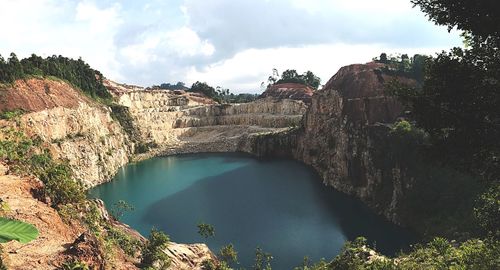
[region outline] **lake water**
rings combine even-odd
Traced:
[[[416,240],[411,233],[388,222],[372,213],[358,201],[323,185],[318,176],[308,167],[296,161],[279,159],[258,159],[242,154],[195,154],[156,158],[129,165],[119,171],[113,181],[99,186],[90,190],[90,197],[102,198],[108,209],[119,200],[124,200],[135,207],[134,211],[124,214],[122,220],[146,236],[153,226],[166,232],[173,241],[181,243],[206,242],[215,253],[223,246],[233,242],[242,266],[247,267],[252,265],[257,245],[273,255],[272,269],[290,269],[301,264],[305,255],[314,261],[324,258],[330,259],[339,253],[345,241],[354,239],[358,236],[364,236],[382,252],[389,255],[407,247]],[[197,233],[197,225],[201,222],[214,225],[216,236],[206,240]]]

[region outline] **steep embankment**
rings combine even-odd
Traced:
[[[205,99],[180,91],[167,91],[157,90],[151,91],[141,90],[129,91],[125,90],[117,91],[117,99],[120,104],[126,107],[132,119],[132,126],[137,132],[137,140],[144,144],[157,146],[151,153],[155,155],[197,152],[225,152],[244,151],[251,152],[248,139],[260,135],[288,129],[299,125],[306,108],[304,102],[292,100],[262,99],[254,102],[242,104],[215,104],[210,100]]]
[[[305,118],[303,129],[299,135],[297,148],[294,154],[296,158],[314,167],[323,179],[324,183],[330,185],[343,192],[356,196],[380,213],[396,223],[400,222],[398,212],[398,204],[406,189],[411,183],[411,178],[405,176],[405,170],[395,161],[382,160],[380,156],[391,155],[384,152],[390,142],[388,136],[390,130],[388,126],[403,114],[403,106],[394,98],[384,95],[384,83],[395,78],[381,73],[379,69],[383,65],[374,63],[364,65],[353,65],[341,68],[338,73],[334,75],[322,90],[316,92]],[[408,83],[413,83],[408,79],[400,77],[398,79]]]
[[[84,96],[77,90],[63,81],[48,79],[28,79],[26,80],[18,80],[13,86],[5,87],[0,90],[2,97],[0,104],[0,111],[22,110],[28,112],[20,117],[20,125],[27,134],[40,137],[43,141],[50,144],[50,149],[54,157],[68,160],[73,169],[75,178],[90,187],[109,180],[120,167],[128,163],[131,155],[131,148],[126,134],[118,123],[111,118],[110,109]]]
[[[0,210],[1,215],[33,224],[40,232],[39,237],[29,244],[21,244],[14,241],[3,245],[4,254],[4,262],[8,269],[59,269],[64,263],[76,260],[84,262],[93,269],[104,269],[106,264],[104,251],[95,238],[86,233],[85,227],[76,220],[64,221],[56,210],[52,208],[47,204],[35,199],[32,194],[32,190],[37,188],[42,184],[34,178],[20,177],[13,175],[5,175],[7,167],[0,163],[0,199],[6,206],[6,210]],[[133,260],[128,259],[120,250],[116,249],[113,263],[116,269],[138,269],[134,264]],[[85,234],[88,238],[84,241],[77,241],[78,237]]]

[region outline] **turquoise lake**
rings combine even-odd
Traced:
[[[134,206],[135,210],[124,214],[121,220],[145,235],[154,227],[161,229],[169,235],[172,241],[183,243],[206,242],[215,253],[223,246],[233,242],[242,267],[252,266],[256,246],[273,255],[272,269],[290,269],[301,264],[305,255],[314,261],[324,258],[330,259],[339,253],[345,241],[354,239],[358,236],[365,236],[371,243],[375,243],[378,251],[390,255],[402,249],[407,249],[416,239],[412,233],[394,225],[375,215],[358,201],[352,198],[325,186],[312,169],[296,161],[281,159],[259,159],[243,154],[200,154],[160,157],[129,165],[121,169],[112,181],[89,190],[89,197],[102,198],[109,210],[116,201],[123,200]],[[197,225],[200,221],[215,226],[216,236],[206,240],[197,233]]]

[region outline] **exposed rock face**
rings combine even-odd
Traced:
[[[276,84],[269,87],[260,97],[265,98],[284,99],[300,100],[306,103],[310,103],[313,95],[314,91],[311,87],[301,84],[295,83],[284,83],[280,84]]]
[[[4,262],[9,269],[36,269],[45,270],[60,269],[63,263],[75,259],[85,262],[91,269],[104,269],[105,262],[103,251],[98,247],[95,237],[88,235],[83,226],[77,222],[66,223],[61,218],[57,211],[46,204],[35,199],[31,193],[31,189],[38,188],[42,184],[34,179],[20,177],[12,175],[4,175],[5,169],[4,165],[0,164],[0,197],[8,205],[9,210],[3,213],[7,217],[23,221],[34,225],[40,233],[37,239],[27,244],[22,244],[15,241],[3,244],[4,256]],[[138,269],[130,261],[122,260],[117,256],[115,263],[116,269]]]
[[[397,204],[405,189],[404,172],[397,164],[382,164],[376,157],[380,154],[377,149],[383,149],[384,145],[388,143],[387,136],[389,129],[384,123],[393,123],[403,112],[403,106],[394,98],[385,96],[383,83],[392,78],[376,71],[380,64],[371,63],[366,65],[353,65],[342,68],[326,85],[324,89],[316,92],[305,118],[303,131],[299,138],[298,147],[295,153],[295,157],[313,166],[323,179],[324,183],[330,185],[343,192],[356,196],[373,208],[395,222],[399,222],[397,212]]]
[[[23,130],[30,135],[38,136],[47,143],[51,144],[51,153],[57,158],[68,160],[73,170],[75,178],[83,183],[88,187],[107,181],[114,175],[117,169],[128,163],[133,149],[126,134],[118,123],[112,119],[109,108],[93,101],[65,82],[52,79],[34,79],[18,80],[11,86],[0,89],[1,96],[0,103],[0,111],[22,110],[26,112],[20,119],[20,124]]]
[[[164,251],[171,259],[171,264],[170,269],[181,270],[201,270],[203,261],[208,260],[213,260],[216,258],[205,244],[186,244],[170,243],[169,247]]]
[[[24,80],[18,80],[11,86],[1,88],[0,91],[1,96],[0,103],[0,111],[11,111],[19,109],[29,112],[38,111],[59,107],[71,108],[76,107],[83,102],[87,102],[91,101],[76,90],[63,81],[44,79],[26,79]]]
[[[128,108],[133,118],[134,125],[139,132],[141,141],[154,143],[160,147],[154,151],[154,154],[167,154],[201,152],[222,152],[245,151],[249,149],[246,144],[248,137],[257,134],[277,131],[300,125],[301,120],[306,110],[306,105],[302,101],[288,100],[262,99],[254,102],[241,104],[209,104],[205,101],[191,95],[177,94],[173,91],[138,91],[122,94],[119,98],[119,102]]]
[[[126,134],[118,123],[112,119],[109,109],[100,105],[89,103],[80,103],[75,107],[59,107],[26,114],[21,117],[21,125],[29,134],[38,136],[51,145],[51,151],[55,158],[67,159],[73,169],[75,178],[90,187],[109,180],[120,167],[128,163],[131,155],[131,148]]]

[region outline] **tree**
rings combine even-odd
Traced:
[[[196,92],[201,93],[207,96],[208,97],[213,98],[217,96],[217,93],[215,89],[207,84],[206,82],[202,82],[196,81],[191,87],[189,91],[192,92]]]
[[[23,68],[20,62],[15,53],[11,53],[9,58],[8,61],[8,65],[11,71],[11,73],[10,71],[11,81],[14,81],[16,77],[17,78],[20,78],[24,76]]]
[[[385,53],[381,53],[380,57],[379,58],[379,62],[383,63],[387,63],[388,61],[387,54]]]
[[[237,251],[234,248],[233,244],[229,244],[221,248],[218,255],[219,258],[224,261],[228,264],[237,263],[238,261]]]
[[[287,81],[298,79],[299,76],[296,70],[292,69],[293,70],[286,70],[282,73],[281,78],[281,80],[285,81],[289,80]]]
[[[259,247],[257,247],[255,253],[255,257],[254,264],[253,266],[254,270],[270,270],[272,269],[271,264],[273,257],[271,254],[264,251]]]
[[[198,234],[205,238],[213,237],[215,234],[215,230],[213,226],[209,224],[204,223],[200,223],[197,225],[198,229]]]
[[[133,211],[134,209],[134,207],[125,201],[124,200],[120,200],[115,203],[114,203],[112,208],[111,209],[111,214],[118,220],[120,220],[122,216],[123,216],[125,212]]]
[[[402,89],[396,94],[409,104],[412,115],[418,127],[424,129],[429,135],[431,145],[427,148],[429,156],[436,162],[453,167],[478,179],[481,186],[477,200],[478,204],[474,212],[479,224],[483,229],[482,234],[492,233],[498,237],[498,214],[498,204],[499,198],[498,185],[500,170],[500,94],[500,6],[494,1],[438,0],[411,0],[415,5],[420,7],[436,24],[445,25],[450,29],[455,27],[465,32],[468,48],[454,48],[447,52],[443,52],[431,60],[414,57],[414,61],[426,66],[421,87]]]
[[[307,85],[308,85],[315,89],[318,89],[319,85],[320,85],[321,79],[314,74],[313,72],[309,71],[307,71],[303,76]]]
[[[285,70],[280,77],[276,69],[273,69],[273,75],[268,78],[269,87],[270,85],[282,83],[294,83],[303,84],[311,87],[314,89],[318,89],[321,81],[319,77],[317,77],[312,71],[308,71],[300,75],[297,71],[293,69],[289,70]]]
[[[168,235],[154,228],[150,231],[150,235],[147,242],[142,249],[142,256],[141,263],[144,269],[145,268],[164,270],[168,269],[170,264],[170,260],[168,256],[164,251],[168,246],[170,240]]]
[[[461,30],[470,32],[484,40],[493,36],[500,37],[500,7],[497,1],[493,0],[474,1],[466,0],[410,0],[415,6],[419,6],[421,10],[429,16],[432,21],[439,25],[445,25],[450,30],[456,27]]]

